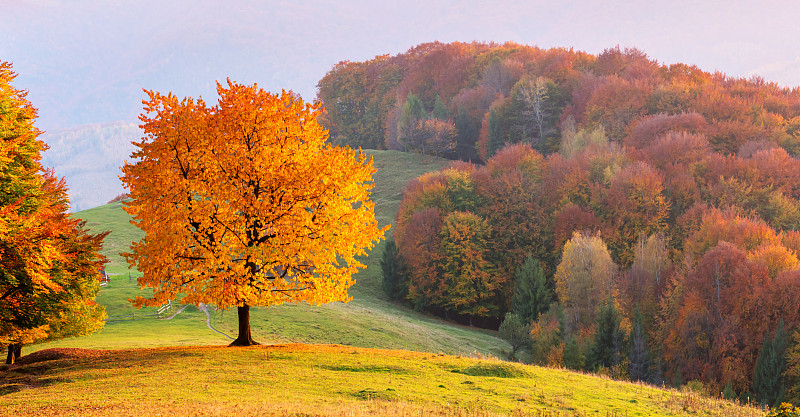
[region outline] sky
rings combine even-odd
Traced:
[[[228,77],[240,83],[257,83],[268,91],[293,90],[310,102],[316,96],[316,82],[340,60],[361,61],[383,54],[398,54],[422,42],[480,41],[513,42],[544,47],[564,47],[596,54],[614,46],[639,48],[652,59],[665,64],[680,62],[733,76],[759,76],[787,87],[800,87],[800,6],[791,1],[666,1],[408,0],[404,1],[310,0],[277,1],[137,0],[0,0],[0,60],[10,61],[19,75],[14,86],[30,91],[28,98],[39,111],[38,127],[52,132],[81,125],[119,121],[136,124],[145,88],[214,101],[215,83]]]

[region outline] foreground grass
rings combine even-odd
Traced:
[[[389,351],[326,345],[279,345],[244,348],[206,347],[93,351],[39,352],[40,359],[61,356],[60,359],[15,365],[0,373],[0,408],[6,415],[29,416],[203,415],[210,416],[245,415],[346,416],[369,415],[395,416],[428,415],[455,416],[525,415],[658,416],[693,415],[724,416],[762,416],[759,410],[685,393],[661,390],[648,386],[621,382],[565,371],[480,359],[404,351]]]

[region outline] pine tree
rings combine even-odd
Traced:
[[[587,358],[587,365],[588,369],[593,371],[603,367],[610,368],[620,363],[623,355],[625,340],[625,336],[624,332],[620,327],[621,319],[612,300],[608,300],[605,305],[601,306],[596,319],[597,327],[596,333]]]
[[[415,94],[409,93],[401,111],[397,127],[398,142],[408,151],[414,150],[421,151],[424,155],[424,145],[422,136],[418,127],[421,122],[427,119],[427,115],[422,102]]]
[[[447,108],[440,97],[437,93],[435,100],[431,116],[436,119],[444,121],[448,120],[449,116],[449,113]]]
[[[386,295],[392,300],[402,300],[407,293],[407,285],[405,281],[405,265],[400,255],[395,242],[393,238],[388,238],[386,242],[380,263],[382,269],[383,281],[383,289]]]
[[[514,297],[512,301],[511,310],[519,317],[521,321],[529,323],[538,319],[539,315],[547,311],[552,300],[551,292],[547,285],[546,278],[539,262],[529,254],[521,267],[517,269],[515,276],[515,284]]]
[[[508,341],[512,348],[510,355],[510,359],[515,359],[516,352],[521,348],[530,342],[530,324],[520,319],[520,317],[512,312],[507,312],[505,318],[498,329],[501,338]]]
[[[458,109],[458,111],[454,119],[454,124],[457,131],[456,147],[455,151],[458,158],[465,161],[478,160],[476,145],[480,128],[480,121],[476,121],[472,119],[462,104]]]
[[[489,141],[488,150],[490,156],[495,154],[499,149],[503,147],[507,140],[504,134],[503,128],[501,123],[501,119],[497,111],[493,107],[490,111],[488,121],[488,137]]]
[[[633,327],[631,334],[631,348],[629,356],[629,373],[631,381],[650,381],[651,377],[650,364],[651,366],[650,353],[647,347],[647,342],[642,313],[638,309],[635,311]]]
[[[775,333],[771,340],[769,337],[765,338],[761,351],[757,359],[754,371],[753,384],[753,390],[757,401],[762,405],[774,406],[779,404],[783,399],[785,392],[785,388],[781,375],[786,367],[786,363],[785,354],[788,343],[787,333],[783,329],[783,321],[781,320]]]

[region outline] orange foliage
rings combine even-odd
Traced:
[[[106,233],[92,235],[85,230],[83,222],[68,215],[69,205],[65,181],[57,179],[52,171],[43,169],[40,153],[48,148],[38,137],[42,133],[34,125],[36,110],[26,98],[26,93],[13,87],[11,83],[16,76],[9,63],[0,61],[0,346],[20,345],[47,338],[53,339],[87,334],[102,328],[105,315],[104,308],[92,302],[99,289],[98,272],[106,260],[99,252]]]
[[[143,274],[138,284],[155,289],[151,298],[137,297],[134,302],[136,306],[157,305],[180,296],[183,303],[208,303],[224,308],[258,306],[305,301],[314,304],[350,300],[346,290],[353,284],[352,275],[364,265],[357,258],[381,239],[386,228],[378,228],[369,198],[374,169],[371,160],[362,153],[326,144],[326,133],[316,121],[320,112],[319,105],[309,105],[290,93],[271,94],[256,87],[229,82],[218,86],[219,104],[210,108],[202,101],[149,92],[144,114],[140,118],[146,136],[135,145],[134,164],[125,164],[123,182],[129,187],[132,199],[125,208],[146,237],[133,245],[125,258]]]
[[[795,252],[780,245],[776,244],[764,244],[748,254],[748,259],[752,261],[760,264],[767,268],[769,277],[775,279],[780,273],[798,268],[800,263]]]
[[[712,209],[704,214],[698,230],[691,235],[685,246],[686,253],[698,259],[707,251],[722,241],[731,243],[741,249],[750,252],[764,244],[780,244],[780,236],[762,220],[753,218],[740,216],[735,210],[729,209],[724,210]]]

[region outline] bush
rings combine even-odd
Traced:
[[[530,342],[530,325],[522,321],[518,315],[510,312],[506,314],[506,315],[504,320],[499,327],[499,332],[500,336],[511,344],[512,348],[510,355],[510,359],[514,360],[516,352]]]
[[[800,417],[800,408],[795,407],[791,404],[787,403],[783,403],[778,407],[771,410],[765,417]]]

